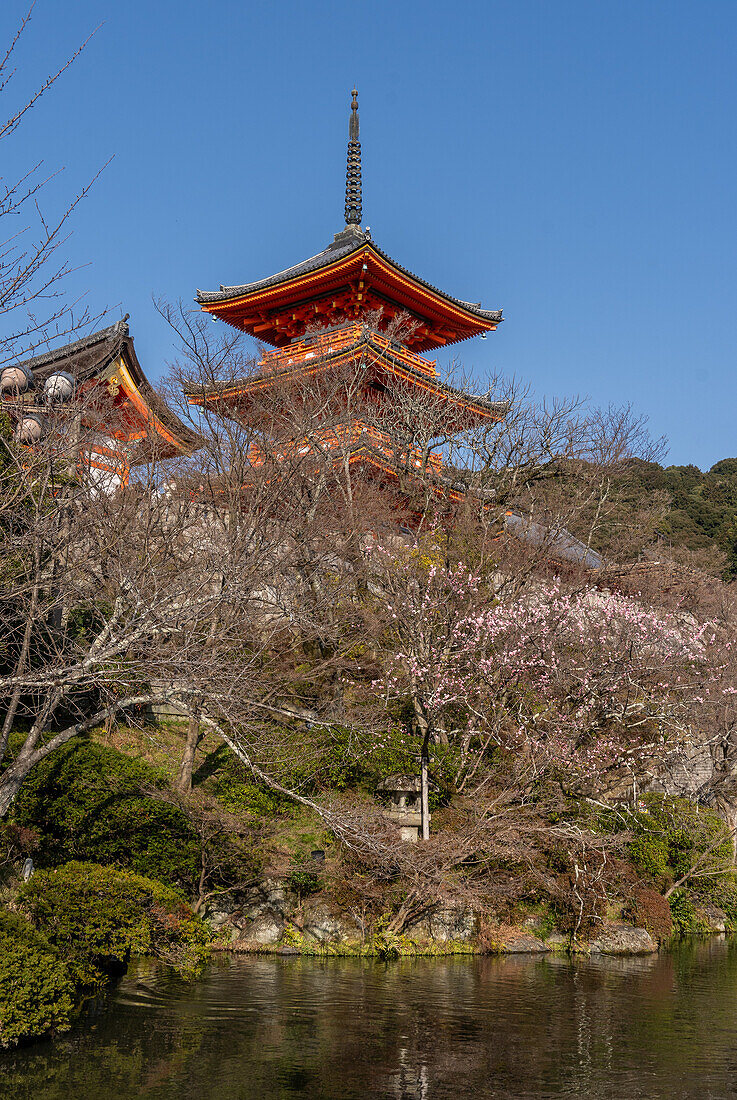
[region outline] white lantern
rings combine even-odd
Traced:
[[[6,366],[0,370],[0,393],[7,394],[19,394],[25,392],[29,387],[33,385],[34,379],[32,371],[21,365],[14,366]]]
[[[52,403],[63,403],[70,400],[74,392],[74,377],[70,373],[63,371],[59,371],[46,378],[43,389],[44,396],[47,402]]]
[[[32,444],[37,442],[41,439],[43,432],[43,418],[37,414],[28,412],[24,414],[15,427],[14,438],[16,442],[24,444]]]

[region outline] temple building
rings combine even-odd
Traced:
[[[190,453],[199,446],[199,436],[173,413],[150,385],[137,358],[126,316],[114,325],[62,347],[16,364],[8,364],[0,370],[0,398],[14,425],[14,435],[19,442],[32,443],[39,439],[58,417],[66,415],[69,401],[75,398],[72,408],[79,421],[79,467],[108,488],[127,483],[131,468],[149,462],[155,453],[160,459]]]
[[[409,445],[402,451],[391,434],[390,410],[398,401],[442,410],[442,435],[503,417],[507,408],[482,396],[468,395],[441,382],[435,362],[421,354],[495,330],[502,320],[501,312],[450,296],[398,264],[374,242],[368,229],[362,228],[361,157],[357,92],[353,90],[350,117],[344,227],[324,251],[272,276],[249,283],[198,292],[196,299],[204,311],[276,349],[264,352],[257,371],[245,379],[193,389],[187,395],[191,404],[209,408],[246,422],[257,413],[259,397],[270,388],[304,384],[305,379],[337,375],[349,365],[360,365],[369,416],[347,415],[342,425],[333,423],[319,441],[321,449],[332,446],[343,457],[348,446],[351,462],[373,467],[389,478],[398,476],[399,468],[422,467],[433,476],[438,493],[455,496],[461,491],[445,478],[440,455]],[[295,438],[280,442],[285,458],[291,447],[304,451],[310,440]],[[257,448],[251,460],[260,461]]]
[[[201,309],[270,347],[249,376],[192,388],[186,395],[191,406],[236,419],[254,429],[248,458],[254,470],[270,459],[317,454],[333,456],[336,469],[352,468],[382,485],[406,487],[416,476],[439,497],[452,502],[465,498],[467,489],[443,463],[437,440],[505,418],[507,405],[453,388],[440,378],[436,362],[424,354],[497,329],[503,314],[451,296],[399,265],[373,241],[368,228],[362,228],[361,163],[357,93],[353,90],[350,115],[344,227],[323,252],[271,276],[249,283],[196,293]],[[148,382],[135,351],[126,316],[116,324],[67,345],[19,363],[0,366],[0,407],[11,416],[16,441],[31,445],[71,412],[78,428],[78,467],[107,490],[127,484],[131,469],[157,459],[191,454],[203,444],[200,436],[173,413]],[[605,562],[566,531],[551,531],[530,518],[510,511],[500,517],[500,535],[547,548],[551,561],[601,570]],[[319,392],[325,417],[302,435],[280,434],[273,412],[280,396],[304,398],[312,388]],[[360,378],[360,400],[348,403],[345,382]]]

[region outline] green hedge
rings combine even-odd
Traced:
[[[109,974],[124,970],[131,955],[137,954],[153,956],[167,963],[184,975],[194,975],[200,970],[209,953],[209,935],[203,923],[174,890],[148,878],[91,863],[71,862],[57,869],[37,872],[20,892],[19,903],[67,965],[74,982],[84,986],[99,985]]]
[[[69,743],[35,767],[21,789],[13,809],[14,823],[36,830],[39,842],[34,858],[40,867],[56,867],[74,859],[124,868],[191,891],[199,875],[200,843],[196,834],[180,807],[151,795],[166,787],[166,777],[148,764],[113,749],[82,739]]]
[[[9,1047],[24,1039],[68,1029],[73,1011],[74,984],[65,963],[43,934],[26,921],[11,913],[0,909],[0,1046]]]

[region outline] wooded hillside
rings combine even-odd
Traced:
[[[664,512],[657,526],[656,539],[665,549],[671,549],[677,557],[679,551],[692,551],[699,564],[711,572],[721,573],[727,580],[737,576],[737,458],[725,458],[704,472],[694,465],[664,467],[654,462],[634,461],[631,465],[634,498],[647,502],[664,496]]]

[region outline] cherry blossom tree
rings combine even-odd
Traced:
[[[569,791],[601,793],[627,776],[640,776],[652,761],[687,739],[690,707],[702,700],[714,675],[715,627],[678,612],[664,612],[589,584],[566,587],[560,579],[539,579],[519,590],[511,589],[502,573],[474,571],[463,561],[444,561],[441,540],[436,536],[410,547],[375,543],[367,551],[373,594],[369,617],[379,662],[385,707],[408,700],[412,715],[411,725],[419,740],[423,779],[423,836],[428,836],[427,777],[430,745],[453,745],[456,789],[479,791],[498,780],[501,772],[525,794],[552,776]]]

